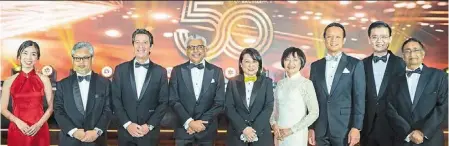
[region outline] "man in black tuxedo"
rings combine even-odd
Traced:
[[[217,116],[223,109],[225,99],[224,86],[224,79],[222,69],[214,65],[207,62],[204,58],[207,52],[206,39],[203,37],[195,34],[188,37],[186,45],[189,61],[180,65],[174,67],[171,73],[170,84],[170,105],[178,116],[177,126],[175,129],[176,146],[182,146],[196,144],[203,146],[214,146],[214,140],[217,134],[218,123]]]
[[[385,90],[391,80],[405,69],[405,65],[402,59],[387,49],[392,40],[392,36],[391,35],[392,31],[389,25],[382,21],[378,21],[371,24],[368,29],[369,42],[373,47],[374,53],[363,60],[365,69],[366,85],[366,92],[365,115],[364,119],[361,143],[364,146],[392,146],[393,142],[392,128],[388,123],[385,113],[386,108],[385,101]]]
[[[309,127],[309,142],[311,145],[328,146],[344,146],[348,145],[352,146],[358,143],[360,139],[360,130],[362,130],[365,106],[365,73],[362,61],[346,55],[341,50],[345,41],[345,29],[340,23],[331,23],[324,29],[324,40],[327,51],[327,56],[311,64],[310,78],[314,85],[320,109],[319,117],[312,126]]]
[[[61,130],[59,137],[59,145],[68,146],[106,146],[106,133],[109,121],[109,118],[112,113],[110,106],[111,84],[109,80],[92,71],[91,69],[94,52],[93,46],[86,42],[80,42],[75,44],[72,50],[73,65],[75,73],[57,83],[57,88],[54,101],[54,116]]]
[[[426,50],[422,43],[418,40],[414,38],[407,39],[402,46],[403,58],[406,64],[405,72],[395,77],[395,79],[387,89],[387,116],[395,134],[394,146],[413,146],[417,145],[422,146],[440,146],[444,145],[444,135],[441,126],[448,111],[448,75],[442,71],[434,68],[427,67],[423,62]]]
[[[137,29],[132,35],[132,45],[133,43],[135,57],[131,60],[120,64],[115,68],[115,72],[112,81],[112,97],[114,112],[118,118],[120,125],[118,129],[118,140],[120,146],[153,146],[158,145],[159,141],[158,139],[160,131],[160,122],[164,115],[168,104],[168,82],[166,69],[150,60],[149,56],[151,47],[153,46],[153,37],[151,33],[144,29]]]

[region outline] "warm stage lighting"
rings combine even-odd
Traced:
[[[358,17],[360,18],[365,16],[365,14],[363,13],[354,13],[356,14],[353,16]]]
[[[43,28],[50,28],[58,25],[67,24],[79,20],[84,19],[118,9],[122,6],[122,2],[112,1],[107,2],[103,1],[93,1],[89,2],[81,1],[25,1],[27,2],[19,1],[11,1],[6,3],[2,3],[2,13],[0,13],[0,20],[2,20],[2,31],[0,34],[0,39],[11,37],[27,33],[36,31]]]
[[[447,6],[448,4],[448,2],[438,2],[437,5],[440,6]]]
[[[170,15],[163,13],[155,13],[151,16],[155,19],[158,20],[165,20],[171,17]]]
[[[310,18],[307,16],[301,16],[300,19],[303,20],[308,20]]]
[[[165,32],[164,34],[163,32],[163,36],[167,38],[173,37],[173,33],[169,32]]]
[[[106,31],[105,30],[105,34],[110,37],[117,38],[117,37],[121,37],[123,35],[117,30],[111,29]]]
[[[244,39],[244,42],[248,44],[252,44],[256,42],[256,39],[252,38],[248,38]]]
[[[395,9],[393,8],[390,8],[386,9],[382,12],[386,13],[390,13],[395,11]]]
[[[427,5],[423,5],[422,8],[425,9],[430,9],[432,6],[429,4],[425,4]]]
[[[347,5],[351,3],[350,1],[340,1],[340,4],[343,5]]]

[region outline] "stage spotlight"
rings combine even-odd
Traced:
[[[429,4],[425,4],[427,5],[423,5],[422,8],[425,9],[430,9],[432,6]]]
[[[110,29],[110,30],[105,31],[105,34],[110,37],[117,38],[122,36],[122,35],[119,31],[114,29]]]
[[[167,15],[169,14],[163,13],[155,13],[151,16],[155,19],[158,20],[165,20],[171,17],[172,16]]]

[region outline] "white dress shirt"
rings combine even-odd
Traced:
[[[325,71],[326,77],[326,81],[328,93],[330,94],[333,81],[338,65],[340,60],[341,60],[342,52],[341,52],[335,56],[339,56],[338,57],[337,61],[331,60],[326,60],[326,67]],[[328,54],[327,54],[327,56],[332,56]]]
[[[90,81],[82,80],[84,81],[78,82],[78,83],[80,90],[81,97],[84,110],[85,111],[87,106],[88,96],[89,89],[90,83]],[[74,128],[68,132],[68,135],[72,137],[73,137],[73,135],[78,129],[79,128]],[[82,75],[76,72],[77,76],[85,76],[93,74],[91,70],[88,74],[84,75]],[[102,130],[96,127],[95,126],[94,130],[99,131],[101,132],[99,133],[103,133]]]
[[[137,61],[137,59],[134,59],[133,65],[134,67],[134,71],[135,81],[137,93],[137,98],[139,98],[143,87],[148,69],[142,66],[137,68],[136,67],[135,65]],[[122,126],[126,129],[131,123],[133,122],[129,121]],[[142,64],[150,63],[150,60],[148,59]],[[150,130],[152,130],[152,125],[150,125]]]
[[[246,82],[245,84],[246,100],[248,107],[247,106],[248,110],[250,105],[250,100],[251,96],[254,83],[253,81],[248,81],[250,82]]]
[[[195,67],[190,70],[191,72],[192,81],[193,85],[194,92],[196,100],[198,100],[199,97],[201,92],[203,79],[204,73],[204,67],[203,69],[199,69]],[[184,124],[184,128],[187,130],[189,127],[189,123],[194,120],[191,118],[188,118]],[[204,58],[200,63],[201,65],[202,63],[205,68],[205,61]],[[193,62],[190,61],[191,65]]]
[[[136,84],[137,96],[139,99],[140,95],[140,94],[142,90],[143,84],[144,84],[146,75],[148,70],[144,67],[142,66],[137,68],[136,69],[135,64],[137,61],[138,60],[134,59],[134,64],[133,62],[134,68],[135,84]],[[148,60],[146,60],[143,64],[149,63],[150,62],[149,58]]]
[[[373,59],[373,61],[372,62],[373,72],[375,83],[377,96],[379,93],[380,87],[385,73],[386,69],[390,54],[388,52],[387,54],[387,60],[386,62],[380,61],[379,60],[376,64]]]
[[[414,73],[409,77],[406,75],[408,87],[409,92],[412,104],[413,104],[414,99],[416,90],[420,76],[421,74]],[[405,140],[406,142],[410,142],[410,140],[411,132],[406,138]],[[406,71],[413,71],[407,67],[406,66]],[[421,65],[418,67],[422,70],[423,69],[423,65]]]
[[[413,103],[415,95],[416,90],[420,76],[421,74],[414,73],[409,77],[406,76],[407,80],[408,87],[411,100],[412,104]],[[422,71],[423,66],[424,65],[420,65],[419,67]],[[406,67],[406,71],[412,71],[412,70]]]

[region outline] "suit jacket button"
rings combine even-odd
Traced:
[[[378,101],[376,104],[377,105],[379,105]]]
[[[327,103],[330,103],[330,101],[327,101]]]

